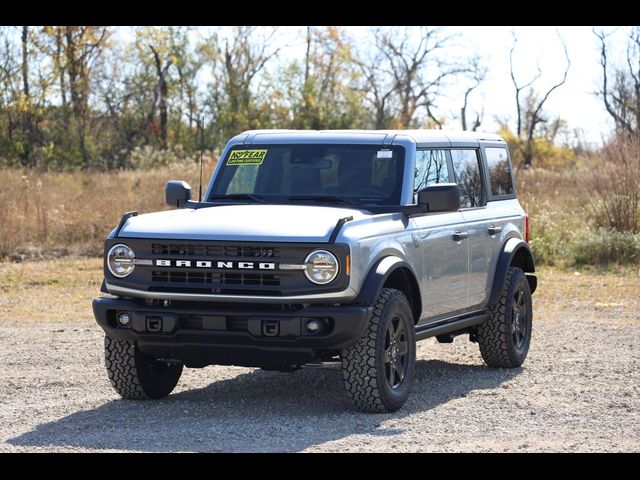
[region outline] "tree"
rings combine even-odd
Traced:
[[[343,29],[336,27],[307,27],[304,39],[305,51],[304,60],[293,60],[281,70],[272,84],[278,85],[271,96],[275,101],[273,107],[275,111],[274,125],[302,129],[358,128],[364,126],[365,118],[363,114],[363,93],[353,87],[358,73],[352,59],[352,47],[351,40]]]
[[[384,128],[397,127],[408,128],[415,124],[417,112],[422,109],[430,120],[441,127],[441,121],[435,114],[438,97],[442,95],[441,89],[448,78],[465,71],[464,67],[443,59],[442,52],[450,43],[451,37],[444,35],[441,29],[421,26],[418,30],[409,27],[388,29],[374,29],[373,34],[375,47],[372,54],[358,62],[364,81],[364,88],[367,93],[367,99],[374,110],[375,128]]]
[[[614,121],[616,130],[626,135],[640,135],[640,27],[634,27],[627,36],[626,55],[626,66],[610,65],[608,57],[608,47],[607,43],[608,35],[601,31],[593,30],[600,43],[600,62],[602,69],[602,89],[597,93],[601,97],[608,113]]]
[[[475,111],[475,117],[471,124],[468,124],[467,115],[470,95],[476,90],[485,79],[487,71],[486,67],[482,65],[479,57],[473,57],[470,62],[469,70],[468,70],[470,82],[465,88],[463,98],[463,104],[460,111],[461,126],[463,130],[468,130],[475,131],[481,126],[484,109],[479,112]]]
[[[109,35],[108,27],[76,26],[65,26],[63,40],[65,59],[65,70],[68,80],[68,86],[79,146],[82,158],[82,168],[87,169],[90,165],[90,157],[86,141],[89,116],[90,77],[94,61],[101,55]]]
[[[261,127],[261,111],[257,107],[255,87],[268,62],[277,55],[282,47],[275,46],[274,37],[276,30],[261,30],[256,27],[241,26],[233,28],[229,36],[222,39],[216,32],[205,40],[199,48],[203,63],[209,66],[213,79],[210,86],[209,107],[214,118],[221,140],[244,130]]]
[[[551,86],[545,93],[538,95],[533,86],[543,73],[537,64],[537,72],[528,83],[521,84],[517,81],[514,68],[513,54],[516,48],[518,39],[514,32],[512,46],[510,50],[510,74],[515,90],[516,116],[517,125],[516,134],[521,141],[520,146],[524,168],[531,168],[534,155],[535,137],[537,127],[548,121],[543,114],[543,107],[551,94],[566,82],[567,77],[571,64],[565,42],[560,38],[567,63],[561,80]],[[522,92],[527,92],[523,103]]]

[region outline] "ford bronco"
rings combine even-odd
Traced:
[[[405,404],[415,379],[416,341],[432,337],[445,344],[462,334],[478,344],[482,358],[489,367],[512,368],[522,365],[528,352],[532,329],[532,295],[537,283],[529,241],[529,219],[517,200],[508,145],[496,134],[431,130],[383,131],[308,131],[262,130],[244,132],[229,140],[202,199],[192,200],[191,187],[183,181],[168,181],[165,198],[172,210],[140,215],[129,211],[105,241],[103,294],[93,302],[94,317],[105,332],[106,369],[113,387],[125,399],[157,399],[169,395],[176,385],[184,367],[196,368],[214,364],[259,367],[270,370],[293,371],[302,367],[341,367],[346,389],[358,411],[391,413]]]

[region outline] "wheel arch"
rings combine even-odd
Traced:
[[[409,301],[414,318],[414,323],[417,323],[420,319],[422,311],[422,301],[420,289],[416,274],[410,264],[406,261],[396,256],[391,255],[379,259],[369,271],[366,276],[359,294],[355,301],[357,303],[371,304],[375,302],[383,288],[394,288],[403,292]]]
[[[499,298],[509,267],[517,267],[522,269],[525,273],[531,292],[534,293],[537,287],[537,277],[533,274],[535,271],[535,264],[533,255],[529,246],[524,240],[517,238],[511,238],[505,242],[497,262],[493,283],[489,300],[489,304],[495,303]]]

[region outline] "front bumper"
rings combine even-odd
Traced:
[[[283,311],[279,306],[259,304],[221,304],[191,305],[186,302],[165,307],[158,305],[148,305],[142,301],[104,297],[93,300],[93,311],[97,322],[109,337],[137,343],[140,350],[158,358],[175,359],[190,367],[199,367],[212,364],[250,366],[282,369],[316,360],[321,352],[335,352],[352,344],[358,339],[371,312],[371,306],[350,305],[330,306],[309,306],[290,311]],[[304,327],[309,319],[321,320],[323,331],[310,335]],[[121,312],[127,312],[131,320],[125,328],[116,321]]]

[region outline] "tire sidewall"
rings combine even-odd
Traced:
[[[381,399],[387,410],[394,411],[400,408],[406,401],[413,385],[415,378],[416,344],[415,337],[415,329],[411,309],[407,299],[402,293],[392,296],[380,319],[378,334],[376,338],[376,353],[375,357],[376,377]],[[407,340],[408,348],[406,373],[403,382],[396,388],[391,388],[386,378],[384,357],[386,333],[390,323],[395,316],[400,316],[405,321],[407,333]]]
[[[505,328],[507,349],[510,357],[515,364],[520,365],[523,363],[527,356],[532,336],[532,297],[529,285],[525,275],[522,270],[518,270],[513,276],[507,292],[508,307],[505,313],[505,319],[506,323]],[[511,332],[513,317],[513,312],[512,303],[514,294],[521,286],[525,296],[526,312],[524,319],[526,323],[526,330],[525,339],[523,345],[518,349],[515,344]]]

